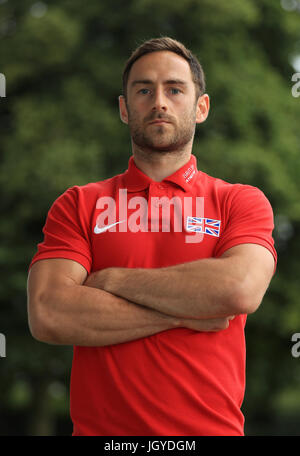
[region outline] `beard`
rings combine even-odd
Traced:
[[[128,124],[133,143],[141,150],[150,152],[165,153],[182,151],[187,144],[191,142],[195,134],[196,122],[196,106],[190,111],[181,116],[180,121],[177,123],[174,117],[161,112],[160,113],[154,112],[141,121],[139,114],[127,108],[128,112]],[[171,123],[166,123],[154,125],[150,125],[148,123],[158,119],[162,119]]]

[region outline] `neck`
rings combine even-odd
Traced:
[[[155,181],[160,183],[165,178],[173,174],[190,160],[192,147],[181,150],[168,152],[160,151],[155,152],[142,149],[133,144],[133,155],[136,166],[145,174]]]

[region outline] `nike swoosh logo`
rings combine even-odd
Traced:
[[[125,222],[127,220],[123,220],[123,221],[116,222],[112,224],[102,227],[103,228],[98,228],[97,224],[94,229],[94,232],[95,234],[99,234],[104,232],[108,230],[114,226],[121,223]]]

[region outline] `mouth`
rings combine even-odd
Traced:
[[[168,124],[171,122],[162,119],[158,119],[149,123],[151,124],[149,125],[157,125],[166,123]]]

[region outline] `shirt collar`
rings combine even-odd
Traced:
[[[170,182],[174,183],[180,187],[186,192],[190,191],[193,185],[198,172],[197,167],[197,162],[196,157],[192,154],[189,161],[174,173],[166,178],[161,182]],[[128,163],[128,168],[124,174],[124,179],[125,185],[129,191],[134,192],[143,190],[149,187],[150,183],[154,182],[151,178],[142,172],[135,164],[133,156],[131,156]]]

